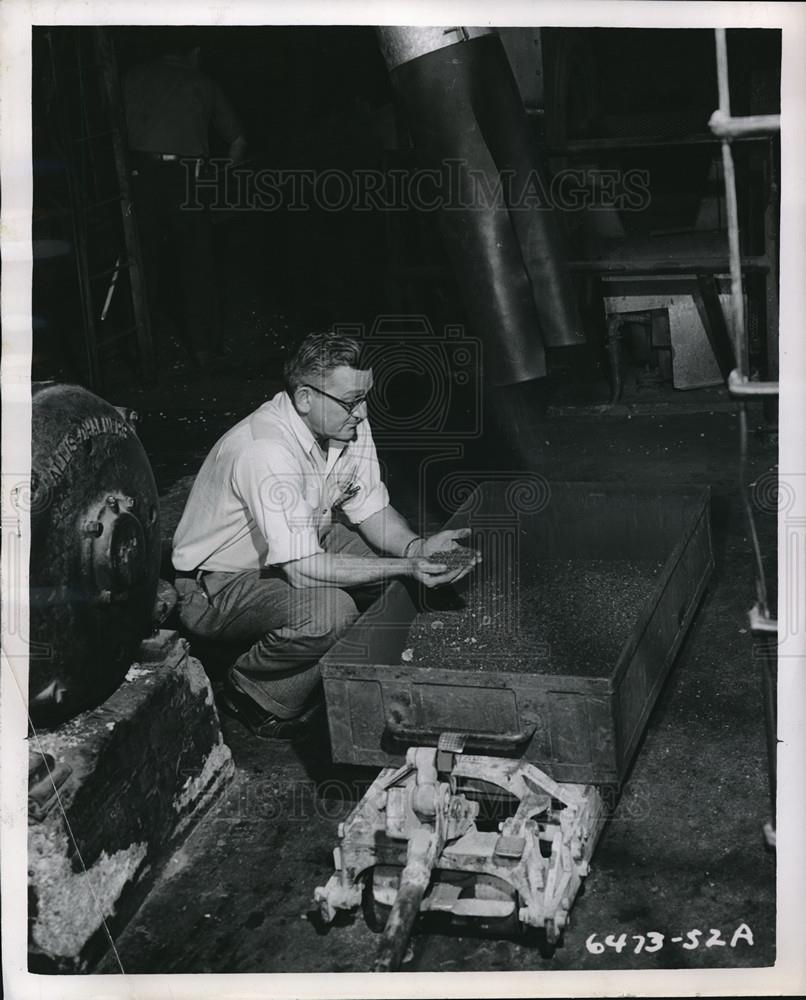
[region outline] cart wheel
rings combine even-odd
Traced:
[[[380,933],[384,930],[392,907],[377,901],[374,892],[374,869],[370,869],[365,876],[362,897],[362,910],[365,921],[370,930],[376,933]]]
[[[548,945],[545,929],[521,921],[517,916],[520,910],[526,904],[520,895],[515,896],[515,907],[516,927],[511,938],[523,947],[538,950],[543,958],[550,958],[553,953],[553,946]]]

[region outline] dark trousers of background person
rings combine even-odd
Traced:
[[[132,185],[157,356],[164,358],[167,337],[166,318],[177,327],[180,337],[196,363],[206,360],[210,353],[219,349],[221,337],[220,306],[210,210],[187,207],[202,202],[194,196],[194,162],[162,161],[147,154],[132,153]]]
[[[345,590],[332,586],[293,588],[279,569],[271,567],[263,571],[209,572],[198,578],[176,578],[180,602],[180,622],[190,636],[232,644],[234,661],[228,675],[233,685],[265,709],[284,719],[297,716],[320,681],[318,661],[383,589],[383,584]],[[344,523],[336,522],[321,542],[326,552],[375,557],[374,553],[362,538]]]

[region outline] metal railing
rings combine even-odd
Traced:
[[[725,180],[731,286],[731,317],[737,367],[731,374],[727,385],[735,397],[766,395],[778,395],[779,382],[751,382],[748,375],[749,361],[744,316],[743,289],[735,174],[731,143],[734,138],[780,131],[780,115],[766,115],[735,117],[731,116],[726,32],[724,28],[715,30],[718,80],[719,108],[712,114],[709,124],[712,132],[722,140],[723,175]]]
[[[732,325],[736,367],[728,377],[728,389],[739,401],[740,437],[740,488],[753,550],[756,602],[749,614],[750,630],[759,642],[774,642],[778,632],[778,621],[771,616],[762,553],[747,484],[748,436],[747,406],[749,398],[779,395],[779,383],[752,381],[749,376],[749,352],[745,326],[736,188],[731,142],[736,138],[780,131],[780,115],[732,117],[730,108],[728,61],[725,29],[715,29],[719,96],[719,107],[710,118],[709,125],[713,133],[721,138],[726,197],[730,260]],[[776,845],[775,818],[777,779],[776,747],[777,727],[775,672],[766,661],[762,669],[762,683],[764,694],[765,726],[767,734],[770,792],[773,820],[764,825],[764,834],[769,847]]]

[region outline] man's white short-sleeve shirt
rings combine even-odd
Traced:
[[[240,571],[276,565],[322,552],[321,540],[330,526],[334,507],[339,507],[351,523],[357,524],[389,505],[388,491],[381,478],[377,455],[369,425],[366,419],[357,425],[355,441],[331,443],[326,457],[293,406],[289,395],[282,391],[228,431],[213,447],[196,478],[174,537],[173,560],[176,570]]]

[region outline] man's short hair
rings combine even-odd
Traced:
[[[291,395],[301,385],[327,374],[334,369],[341,366],[360,368],[361,342],[352,337],[331,332],[315,332],[307,335],[284,365],[284,376],[287,390]]]

